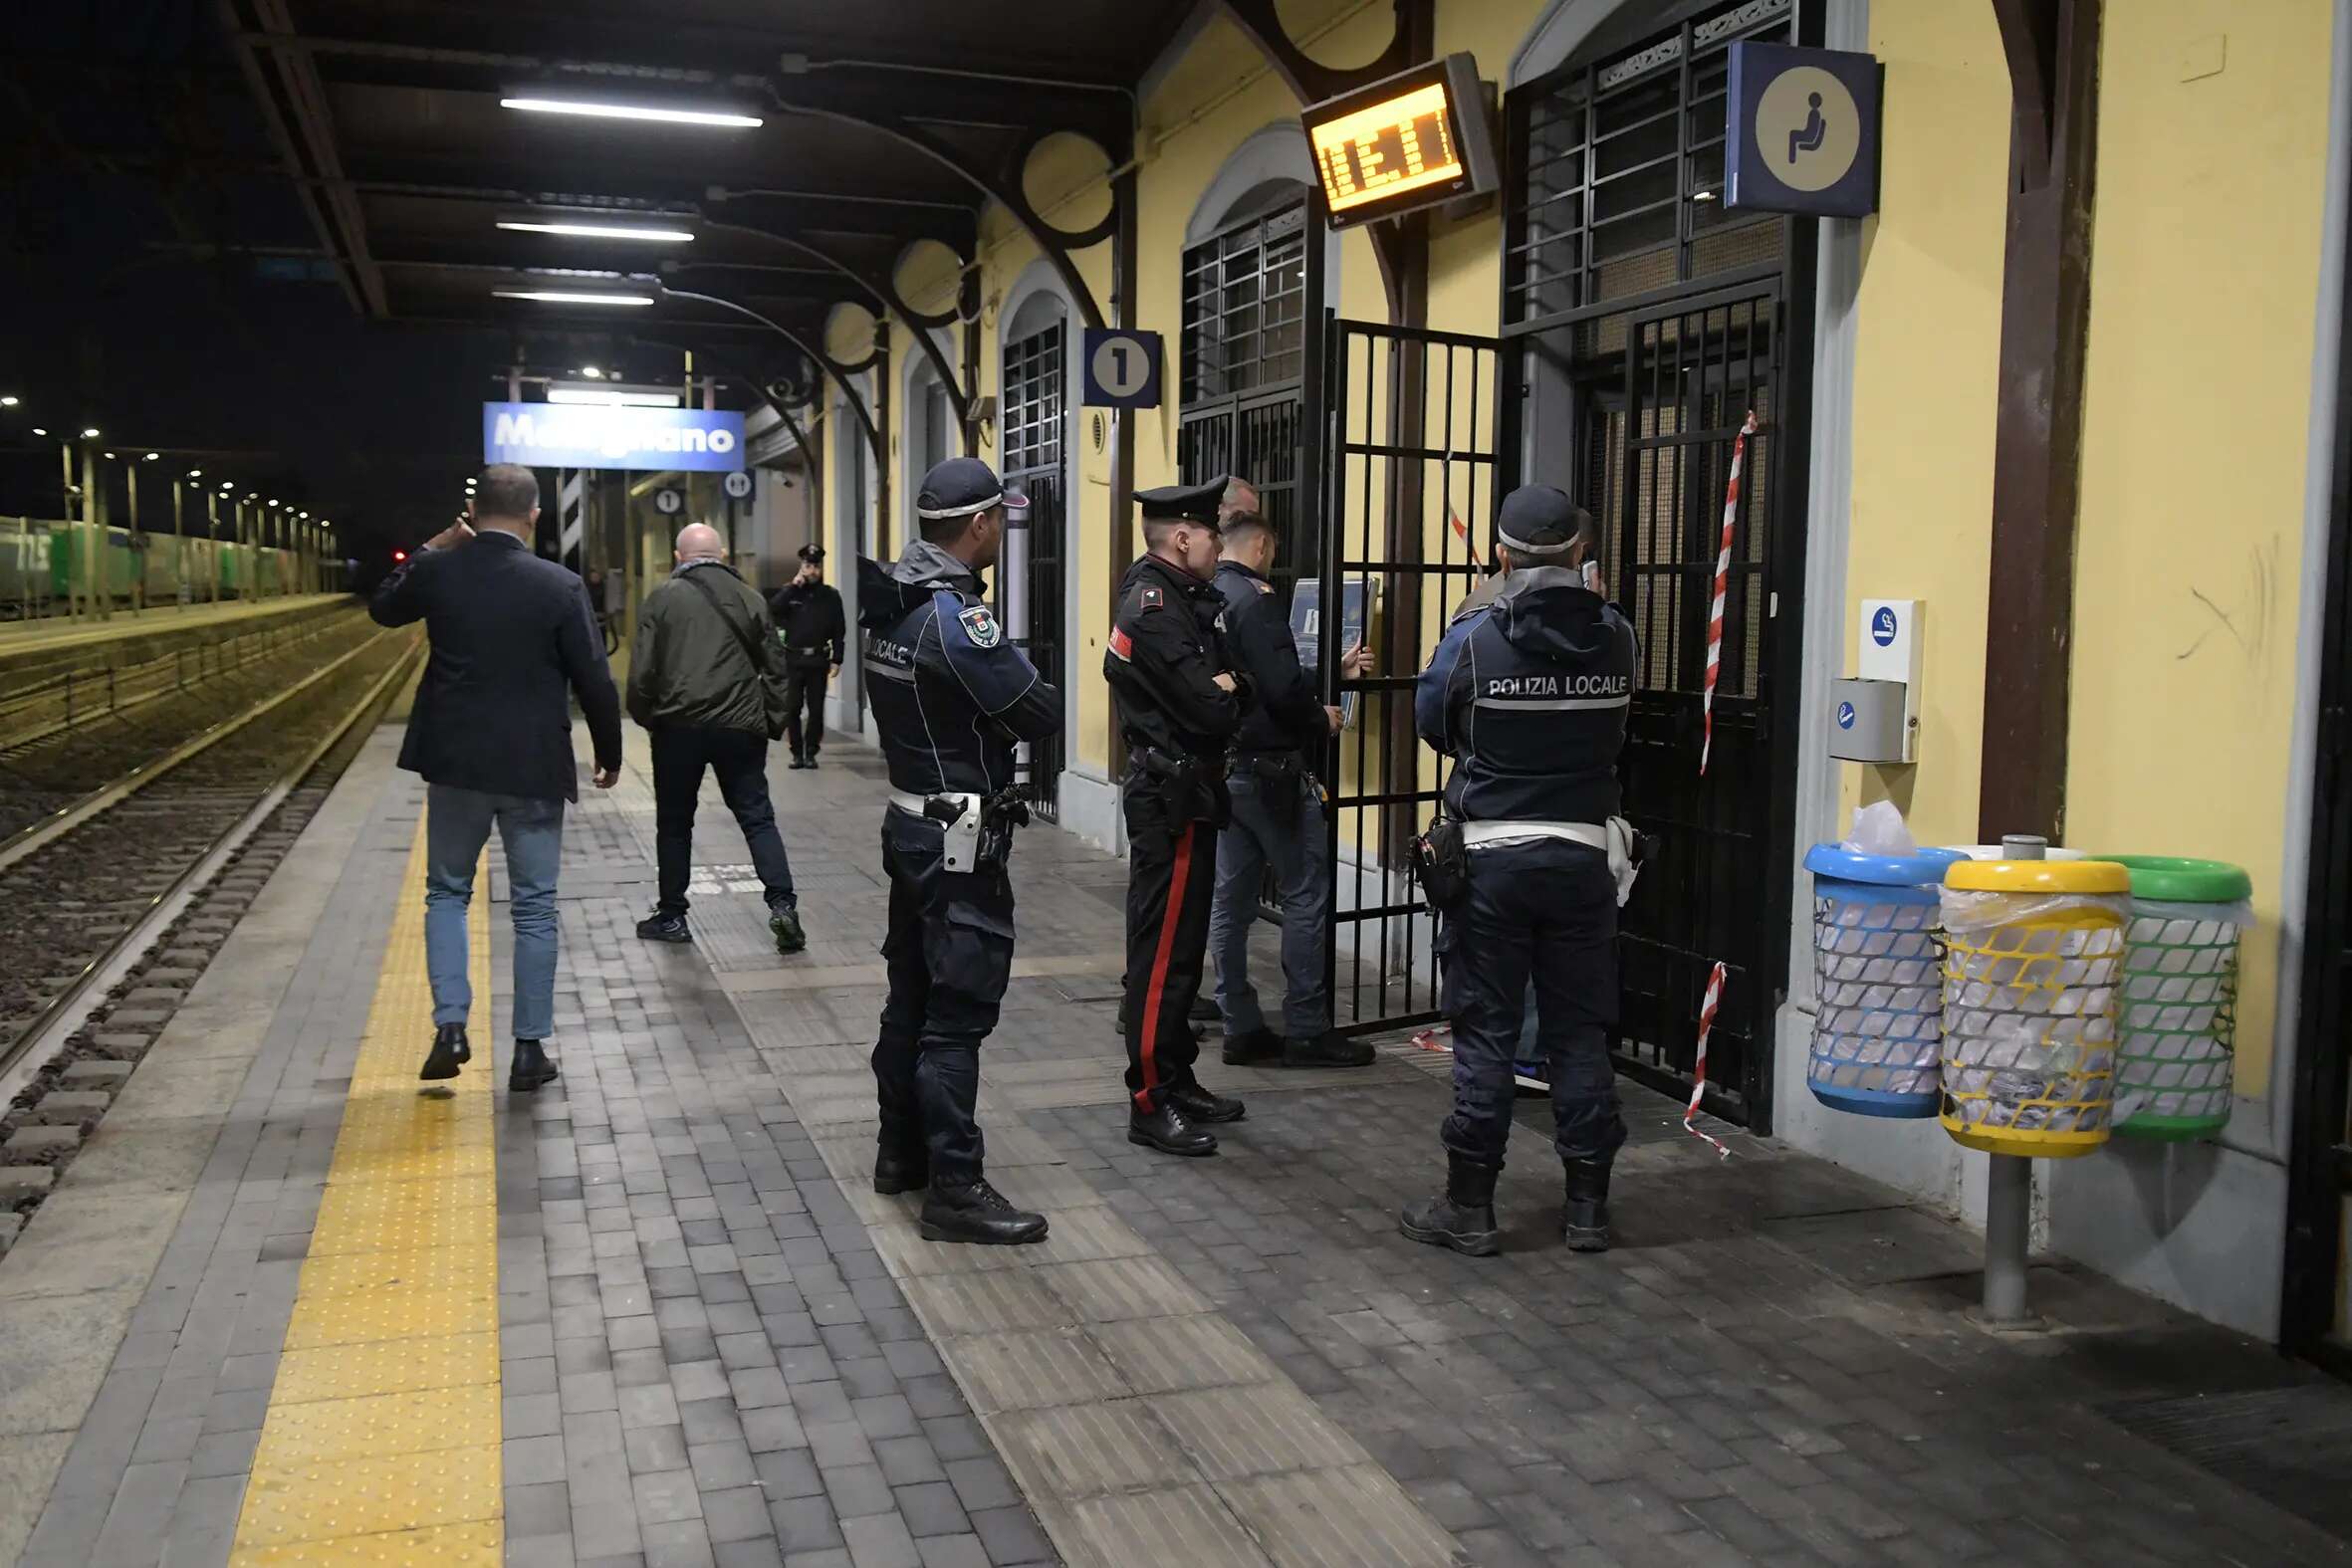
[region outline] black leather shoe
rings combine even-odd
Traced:
[[[559,1077],[559,1069],[546,1053],[542,1041],[518,1038],[515,1042],[508,1083],[509,1092],[527,1092],[535,1090]]]
[[[1199,1157],[1214,1155],[1218,1149],[1218,1141],[1214,1135],[1190,1122],[1170,1096],[1163,1094],[1159,1108],[1148,1115],[1131,1108],[1128,1141],[1173,1155]]]
[[[1424,1243],[1447,1247],[1470,1256],[1494,1255],[1499,1249],[1499,1231],[1492,1199],[1501,1167],[1481,1165],[1450,1153],[1446,1194],[1406,1206],[1401,1215],[1400,1231],[1406,1237]]]
[[[782,905],[771,907],[769,925],[780,955],[789,956],[798,954],[806,950],[807,938],[797,910],[797,905]]]
[[[812,766],[807,757],[803,755],[796,755],[788,766],[793,771],[805,771]]]
[[[1609,1250],[1612,1240],[1606,1205],[1611,1166],[1606,1161],[1584,1160],[1563,1161],[1565,1188],[1562,1216],[1562,1238],[1569,1249],[1588,1252]]]
[[[437,1028],[434,1040],[419,1075],[420,1080],[429,1081],[445,1080],[457,1077],[463,1064],[471,1058],[465,1023],[447,1023]]]
[[[925,1189],[929,1184],[927,1154],[903,1155],[886,1150],[878,1150],[873,1170],[873,1190],[877,1195],[890,1196]]]
[[[1263,1026],[1246,1034],[1225,1036],[1221,1058],[1226,1065],[1272,1065],[1283,1061],[1286,1051],[1286,1040],[1272,1030]]]
[[[1330,1029],[1317,1035],[1287,1040],[1282,1055],[1282,1066],[1297,1068],[1352,1068],[1373,1064],[1377,1053],[1369,1041],[1350,1038]]]
[[[993,1244],[1018,1244],[1044,1240],[1050,1227],[1046,1216],[1016,1208],[984,1180],[968,1184],[937,1183],[930,1188],[920,1216],[920,1233],[926,1240]]]
[[[645,940],[674,944],[687,944],[693,940],[684,915],[658,911],[637,923],[635,930],[638,937]]]
[[[1190,1123],[1215,1124],[1241,1121],[1246,1115],[1246,1106],[1240,1099],[1220,1096],[1196,1082],[1168,1088],[1163,1095],[1164,1102],[1176,1106]]]

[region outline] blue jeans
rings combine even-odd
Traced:
[[[1265,782],[1241,772],[1228,779],[1233,817],[1218,839],[1215,892],[1209,928],[1209,948],[1215,960],[1217,997],[1227,1036],[1247,1035],[1266,1026],[1263,1008],[1248,973],[1249,942],[1267,866],[1274,866],[1284,918],[1281,943],[1286,988],[1283,1034],[1307,1041],[1327,1031],[1332,1022],[1324,976],[1329,928],[1330,883],[1325,818],[1319,801],[1302,781],[1271,801]]]
[[[472,1002],[468,965],[467,911],[472,894],[475,868],[495,822],[504,846],[510,882],[514,949],[513,1036],[544,1041],[553,1031],[554,983],[559,947],[556,901],[566,803],[563,799],[529,798],[432,784],[428,788],[425,944],[435,1025],[466,1022]]]

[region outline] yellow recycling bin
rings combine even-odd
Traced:
[[[1961,861],[1947,869],[1941,897],[1945,941],[1942,1125],[1963,1146],[2000,1155],[2059,1159],[2089,1153],[2107,1140],[2111,1130],[2117,1035],[2117,1005],[2129,911],[2130,873],[2118,863],[2094,861]]]

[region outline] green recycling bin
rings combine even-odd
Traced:
[[[2240,936],[2252,925],[2250,875],[2241,867],[2214,860],[2146,855],[2100,855],[2125,866],[2131,875],[2131,907],[2119,1007],[2119,1043],[2115,1083],[2116,1131],[2124,1136],[2186,1141],[2218,1134],[2230,1121],[2234,1092],[2234,1020]]]

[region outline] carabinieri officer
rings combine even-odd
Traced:
[[[1555,487],[1532,484],[1508,495],[1498,512],[1496,557],[1503,581],[1490,600],[1464,607],[1419,678],[1414,715],[1419,736],[1455,764],[1444,797],[1461,828],[1464,891],[1441,914],[1442,1005],[1455,1029],[1454,1109],[1440,1130],[1449,1166],[1444,1196],[1405,1207],[1401,1229],[1408,1237],[1472,1254],[1493,1253],[1500,1241],[1493,1200],[1511,1126],[1515,1053],[1531,977],[1536,1004],[1539,1047],[1547,1054],[1557,1150],[1566,1174],[1562,1236],[1573,1250],[1602,1250],[1609,1244],[1606,1203],[1612,1158],[1626,1137],[1607,1051],[1619,992],[1615,953],[1617,892],[1611,837],[1625,838],[1615,772],[1624,743],[1636,658],[1636,637],[1621,612],[1596,592],[1592,518]]]
[[[1127,967],[1121,1019],[1128,1059],[1129,1141],[1174,1155],[1215,1154],[1218,1140],[1203,1125],[1241,1120],[1243,1103],[1208,1092],[1193,1074],[1198,1045],[1187,1020],[1203,977],[1218,830],[1229,815],[1224,777],[1233,740],[1251,703],[1251,685],[1225,651],[1223,600],[1209,583],[1219,559],[1218,511],[1227,476],[1137,493],[1147,551],[1124,575],[1104,663],[1130,757],[1121,796],[1132,858],[1126,908]]]
[[[1059,733],[1062,699],[1005,634],[986,601],[982,574],[1000,556],[1007,508],[1027,507],[983,461],[954,457],[926,474],[915,504],[921,533],[891,567],[860,560],[858,609],[868,693],[892,789],[880,836],[890,891],[885,955],[889,990],[872,1058],[881,1120],[873,1189],[886,1195],[928,1188],[919,1226],[926,1239],[996,1243],[1036,1241],[1048,1234],[1046,1217],[1016,1209],[983,1179],[983,1138],[976,1123],[977,1048],[997,1022],[1015,949],[1014,902],[1008,867],[1012,829],[1028,821],[1028,806],[1015,787],[1016,746]]]

